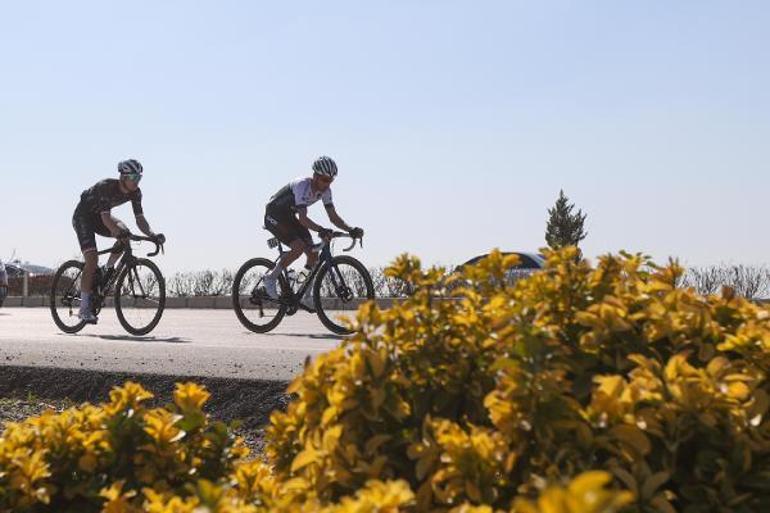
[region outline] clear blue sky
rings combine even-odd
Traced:
[[[0,258],[7,258],[14,248],[23,259],[52,266],[79,253],[70,218],[81,191],[102,178],[114,176],[116,161],[133,156],[145,163],[144,206],[151,225],[168,236],[167,255],[159,262],[167,272],[237,266],[249,256],[269,254],[261,228],[264,202],[283,184],[306,173],[314,157],[328,153],[341,167],[333,189],[339,214],[367,231],[362,261],[383,265],[405,250],[430,263],[457,263],[490,249],[535,250],[542,245],[547,212],[561,189],[588,215],[585,253],[589,256],[622,249],[647,252],[661,261],[671,255],[695,265],[729,262],[755,264],[770,263],[767,200],[770,184],[770,3],[765,1],[401,1],[376,2],[122,1],[59,1],[0,2],[0,171],[4,217],[0,223]],[[113,212],[134,226],[129,205]],[[311,208],[311,217],[326,221],[321,205]]]

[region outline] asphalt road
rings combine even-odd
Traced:
[[[69,335],[58,331],[47,308],[0,308],[0,373],[3,366],[28,366],[120,372],[285,381],[290,380],[301,371],[305,359],[336,347],[341,337],[327,332],[316,316],[302,312],[286,318],[272,333],[255,335],[242,327],[231,310],[166,310],[158,327],[147,336],[137,337],[127,334],[119,324],[113,310],[103,310],[98,326],[87,326],[79,334]]]

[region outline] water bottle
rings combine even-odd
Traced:
[[[286,273],[290,287],[294,290],[297,283],[297,274],[295,270],[293,269],[287,269]]]
[[[298,273],[297,272],[297,277],[296,279],[298,284],[301,284],[305,282],[309,276],[311,272],[307,269],[303,269],[303,270]]]

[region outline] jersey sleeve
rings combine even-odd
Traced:
[[[304,183],[309,180],[297,179],[299,180],[292,181],[289,185],[291,189],[293,196],[294,201],[293,208],[307,208],[309,205],[307,201],[307,196],[306,192],[309,186],[309,183]]]
[[[328,188],[323,194],[321,198],[322,202],[323,202],[324,206],[329,206],[333,205],[332,194],[331,188]]]
[[[109,180],[102,180],[87,191],[94,207],[94,210],[97,214],[110,213],[112,208],[109,197],[112,193],[113,185],[117,186],[117,181],[115,184],[111,184]]]
[[[136,193],[132,196],[131,201],[133,210],[135,217],[143,216],[142,197],[141,189],[137,189]]]

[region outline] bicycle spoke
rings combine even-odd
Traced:
[[[143,334],[151,331],[160,319],[165,305],[165,289],[160,272],[150,260],[139,259],[128,268],[118,279],[116,287],[116,307],[119,320],[126,330],[134,334]]]
[[[366,301],[374,298],[374,288],[368,272],[362,264],[350,256],[339,256],[334,258],[331,264],[327,264],[320,272],[314,288],[314,296],[319,317],[326,327],[337,334],[350,333],[340,318],[341,311],[355,310]]]
[[[74,333],[80,330],[85,325],[78,317],[81,302],[80,295],[80,288],[83,264],[76,261],[69,261],[61,266],[54,277],[50,298],[50,309],[55,323],[63,332]]]
[[[242,266],[236,274],[234,279],[232,292],[233,308],[240,322],[249,330],[260,333],[269,331],[279,324],[285,313],[285,307],[279,302],[268,297],[261,288],[265,275],[272,269],[273,263],[265,259],[252,259]],[[285,283],[281,277],[278,287],[279,295],[284,291]]]

